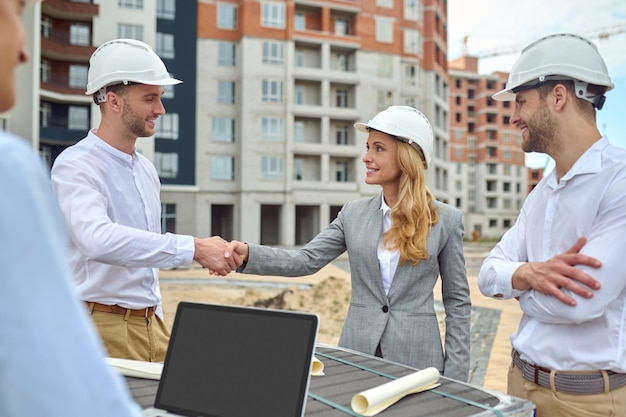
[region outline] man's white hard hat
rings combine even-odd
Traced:
[[[146,43],[132,39],[116,39],[103,44],[95,50],[90,59],[86,95],[91,95],[98,92],[98,102],[104,102],[106,95],[105,87],[122,83],[135,83],[153,85],[172,85],[181,83],[182,81],[171,77],[159,56]]]
[[[603,96],[587,92],[588,84],[607,87],[607,91],[614,87],[608,72],[606,65],[595,44],[580,36],[572,34],[554,34],[540,39],[532,43],[523,49],[520,56],[514,64],[504,89],[493,95],[493,100],[506,101],[511,101],[515,99],[516,93],[524,89],[539,87],[544,81],[555,80],[574,80],[577,96],[593,103],[596,107],[601,108],[602,104],[597,105],[598,102],[603,102]]]

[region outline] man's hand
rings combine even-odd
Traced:
[[[584,265],[595,268],[601,267],[601,261],[579,252],[586,243],[586,237],[581,237],[569,250],[544,262],[528,262],[519,267],[513,275],[512,280],[513,288],[524,291],[531,288],[542,293],[553,296],[567,305],[575,306],[576,302],[573,298],[565,294],[561,289],[566,289],[580,296],[587,298],[593,297],[593,290],[600,290],[600,283],[591,276],[580,269],[576,265]]]
[[[224,276],[234,270],[243,263],[241,256],[237,253],[230,250],[227,246],[227,241],[218,236],[211,237],[202,239],[194,237],[195,251],[193,260],[200,264],[203,268],[207,268],[211,274]]]
[[[249,248],[247,244],[236,240],[233,240],[227,244],[227,251],[231,253],[237,253],[240,257],[243,262],[247,262],[249,252]]]

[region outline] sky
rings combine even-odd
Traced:
[[[479,74],[490,74],[497,70],[509,72],[524,46],[544,36],[556,33],[575,33],[586,37],[596,44],[604,59],[615,88],[606,94],[606,101],[602,110],[597,112],[597,125],[602,134],[606,135],[611,143],[626,148],[626,0],[528,0],[513,2],[501,0],[448,0],[448,59],[453,60],[463,55],[464,47],[463,37],[467,36],[466,48],[469,55],[495,50],[511,52],[479,60]],[[529,153],[526,158],[526,165],[535,168],[548,168],[554,165],[552,160],[544,154]],[[598,35],[603,32],[620,32],[609,35],[608,39],[601,39]]]

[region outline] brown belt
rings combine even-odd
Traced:
[[[626,385],[626,374],[609,371],[600,371],[585,373],[571,373],[559,371],[554,371],[553,377],[555,391],[573,394],[595,394],[607,392],[614,390]],[[535,365],[522,360],[518,351],[513,349],[513,364],[521,370],[524,379],[547,388],[552,388],[550,383],[552,370],[547,368]]]
[[[141,309],[129,309],[122,307],[118,305],[107,305],[98,303],[90,302],[86,302],[87,306],[91,311],[95,311],[109,313],[113,314],[124,315],[128,314],[131,316],[148,317],[152,317],[155,312],[155,307],[149,307]]]

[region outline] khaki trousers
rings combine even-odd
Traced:
[[[91,314],[105,347],[110,357],[129,359],[153,362],[164,362],[170,334],[163,322],[156,314],[151,317],[145,317],[115,314],[105,312],[93,311]]]
[[[581,395],[558,392],[552,388],[543,387],[523,378],[522,371],[511,363],[508,374],[508,394],[514,396],[527,399],[534,403],[536,407],[536,417],[626,417],[626,386],[604,393]]]

